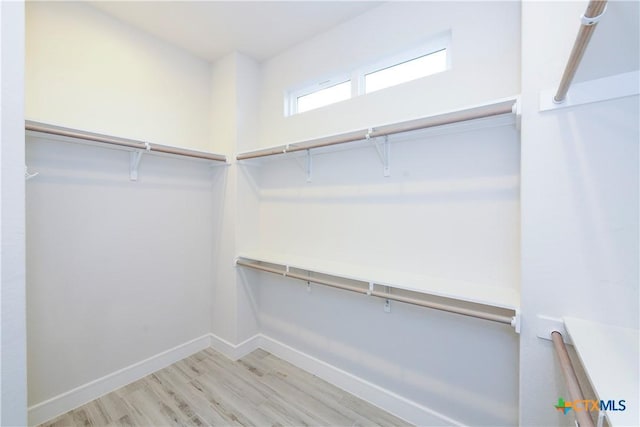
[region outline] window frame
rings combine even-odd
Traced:
[[[440,72],[448,71],[451,67],[451,55],[450,42],[451,38],[450,31],[447,31],[418,46],[367,65],[358,69],[358,95],[366,95],[365,79],[366,75],[374,73],[416,59],[436,53],[446,49],[446,68]],[[431,74],[420,78],[428,77],[435,74]],[[402,84],[409,82],[399,83]]]
[[[443,72],[448,70],[448,53],[446,48],[444,48],[439,50],[413,58],[378,69],[368,72],[362,74],[362,83],[359,87],[361,91],[361,94],[368,94],[403,84]],[[445,59],[444,69],[439,69],[436,71],[414,77],[407,80],[392,82],[392,83],[377,89],[369,90],[367,82],[369,76],[373,76],[379,73],[399,68],[406,64],[410,64],[415,61],[426,59],[433,55],[439,54],[444,51]]]
[[[295,90],[288,91],[285,97],[286,102],[285,115],[288,116],[299,114],[298,109],[298,98],[347,82],[351,82],[351,97],[347,99],[353,98],[354,91],[352,75],[350,74],[342,73],[328,78],[317,80],[313,83],[301,87]],[[335,103],[327,104],[328,105],[332,105]],[[314,109],[307,111],[313,111]]]
[[[309,110],[304,112],[313,111],[322,108],[360,96],[380,91],[443,72],[450,70],[452,62],[451,41],[451,31],[447,30],[432,37],[427,41],[402,52],[388,56],[376,61],[354,69],[350,72],[337,73],[322,79],[318,79],[307,84],[300,85],[285,92],[285,104],[284,113],[285,117],[301,114],[298,110],[298,98],[302,97],[327,88],[351,81],[351,98],[342,100]],[[365,77],[370,74],[413,60],[436,53],[446,49],[446,66],[444,70],[408,81],[367,93],[365,85]]]

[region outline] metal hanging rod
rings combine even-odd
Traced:
[[[300,274],[294,273],[286,272],[284,277],[289,277],[301,280],[315,283],[344,290],[365,294],[367,294],[367,290],[356,286],[353,286],[330,280],[318,278],[314,278],[310,276],[305,276]]]
[[[581,25],[572,50],[557,91],[553,99],[554,103],[562,103],[566,98],[566,96],[591,37],[600,19],[606,11],[607,0],[591,0],[589,3],[585,12],[581,19]]]
[[[346,284],[331,280],[290,272],[288,268],[279,269],[239,259],[235,261],[237,265],[280,275],[300,280],[324,285],[340,289],[381,298],[448,312],[491,321],[515,326],[516,320],[515,316],[500,315],[441,303],[437,303],[383,292],[378,291]]]
[[[574,370],[566,347],[561,333],[557,331],[552,331],[551,336],[554,348],[560,362],[562,373],[566,383],[571,401],[583,401],[584,399],[576,374]],[[588,411],[578,411],[574,411],[579,427],[595,427],[592,419]]]
[[[282,145],[238,154],[235,159],[242,160],[263,157],[313,149],[369,139],[384,136],[434,127],[500,115],[514,113],[517,99],[510,99],[491,104],[408,121],[366,129],[300,142]]]
[[[371,295],[396,301],[416,305],[423,307],[449,312],[470,317],[478,318],[505,324],[512,325],[514,321],[512,316],[506,316],[475,310],[458,307],[450,305],[420,300],[418,299],[385,293],[378,291],[372,291]]]
[[[222,162],[226,162],[227,159],[225,155],[162,145],[135,140],[104,135],[78,130],[31,121],[25,121],[25,130],[71,138],[129,148],[151,152],[156,152]]]

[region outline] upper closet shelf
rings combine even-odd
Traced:
[[[350,132],[314,139],[245,152],[237,154],[236,159],[243,160],[311,150],[317,148],[333,146],[357,141],[370,140],[391,135],[475,120],[508,115],[518,115],[518,97],[511,97],[490,103],[447,112],[402,122],[388,124]]]
[[[348,285],[345,289],[352,290],[384,298],[389,295],[377,292],[371,293],[373,285],[450,299],[466,303],[478,304],[499,309],[513,311],[512,316],[516,317],[519,310],[519,295],[516,290],[504,287],[463,281],[439,278],[397,271],[388,270],[370,265],[365,266],[345,263],[307,258],[293,255],[256,253],[244,253],[238,256],[238,265],[260,269],[265,269],[261,263],[278,266],[274,268],[265,267],[267,271],[303,280],[311,276],[299,276],[291,270],[299,270],[312,274],[320,274],[342,279],[351,280],[368,284],[370,288],[368,293],[366,288],[350,289]]]
[[[29,134],[36,135],[56,136],[58,140],[71,142],[94,143],[126,150],[131,152],[130,159],[130,180],[137,180],[138,174],[138,169],[143,153],[158,153],[179,156],[189,158],[226,163],[227,159],[225,155],[215,153],[157,144],[136,140],[117,137],[100,134],[68,128],[27,120],[25,123],[25,129]]]
[[[574,318],[564,317],[564,326],[570,337],[581,363],[598,398],[607,402],[611,400],[615,401],[615,406],[604,412],[611,427],[640,425],[640,412],[638,408],[639,394],[639,339],[640,333],[638,329],[625,328]],[[623,409],[619,403],[622,399],[627,403]]]

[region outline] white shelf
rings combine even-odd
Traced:
[[[519,310],[519,294],[516,290],[502,287],[463,281],[453,280],[388,270],[369,265],[365,266],[308,258],[288,254],[242,253],[237,257],[246,259],[285,266],[293,268],[365,282],[425,294],[515,311]]]
[[[143,141],[119,137],[101,134],[44,123],[34,121],[26,120],[25,125],[26,134],[48,140],[77,143],[127,151],[143,152],[149,154],[175,156],[192,159],[227,163],[227,159],[225,155],[211,152],[166,145],[151,143]]]
[[[500,119],[507,115],[514,117],[519,115],[518,96],[507,97],[484,104],[469,106],[455,110],[445,111],[436,114],[407,121],[376,126],[366,129],[358,130],[307,140],[238,153],[235,159],[242,160],[281,155],[287,153],[303,152],[307,150],[329,147],[372,139],[377,137],[410,132],[431,128],[449,126],[467,122]],[[487,126],[485,121],[481,127]],[[513,123],[517,124],[517,117]]]
[[[598,398],[602,400],[626,400],[626,411],[607,411],[606,416],[611,427],[632,426],[640,426],[639,395],[639,365],[640,361],[639,346],[639,330],[608,325],[570,317],[563,319],[567,331],[589,380]]]

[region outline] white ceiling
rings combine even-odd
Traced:
[[[308,39],[381,4],[383,2],[363,1],[90,1],[91,5],[115,17],[209,61],[214,61],[228,53],[238,51],[261,61],[270,58],[300,42]]]

